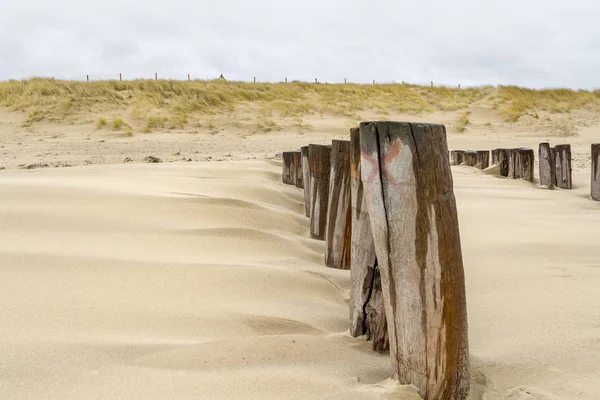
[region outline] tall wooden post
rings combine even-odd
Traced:
[[[451,165],[461,165],[464,161],[464,151],[460,150],[452,150],[450,153],[451,161]]]
[[[294,152],[293,153],[293,164],[295,171],[294,176],[295,174],[295,179],[294,183],[296,187],[304,189],[303,179],[302,160],[302,156],[301,151],[296,151]]]
[[[310,144],[308,155],[311,173],[311,210],[310,233],[312,238],[321,240],[325,239],[327,220],[328,201],[330,176],[330,166],[331,146]]]
[[[554,146],[554,151],[556,170],[556,186],[563,189],[572,189],[572,180],[571,157],[571,146],[568,144],[561,145]]]
[[[457,211],[453,189],[453,181],[447,155],[446,131],[444,125],[395,122],[362,122],[360,126],[361,156],[361,171],[381,277],[387,319],[394,378],[405,384],[414,384],[424,400],[463,400],[467,398],[469,387],[469,359],[465,287]]]
[[[350,141],[333,140],[331,147],[331,158],[329,192],[326,234],[325,263],[327,267],[350,270],[351,217],[350,208]]]
[[[489,160],[490,154],[489,150],[480,150],[476,151],[476,167],[483,170],[489,167]]]
[[[282,153],[283,170],[282,173],[282,182],[285,184],[293,184],[292,176],[293,162],[293,152],[286,151]]]
[[[305,215],[310,218],[311,202],[311,194],[310,196],[311,180],[310,165],[308,157],[308,146],[301,147],[302,164],[302,168],[304,188],[305,211]]]
[[[360,134],[359,127],[351,130],[350,160],[351,168],[351,207],[352,221],[351,250],[351,282],[349,308],[349,329],[351,336],[356,337],[366,334],[368,339],[373,339],[373,350],[382,351],[389,349],[389,343],[380,274],[377,264],[374,244],[361,175]]]
[[[551,148],[549,143],[540,143],[539,146],[538,156],[539,158],[539,167],[540,187],[548,189],[553,189],[555,184],[556,178],[556,172],[554,158],[554,154]]]
[[[591,147],[591,197],[593,200],[600,201],[600,143],[596,144],[592,144]]]

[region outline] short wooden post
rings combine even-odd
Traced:
[[[553,189],[555,184],[556,178],[556,172],[554,158],[554,154],[551,148],[549,143],[545,142],[539,144],[539,149],[538,153],[539,161],[539,167],[540,187],[547,189]]]
[[[89,82],[89,75],[86,75],[86,81]]]
[[[375,80],[373,80],[373,84],[375,84]]]
[[[158,76],[156,72],[155,75],[155,80],[158,80]]]
[[[554,146],[555,161],[556,169],[556,186],[563,189],[572,189],[572,180],[571,157],[571,146],[568,144],[561,145]]]
[[[464,151],[460,150],[453,150],[450,152],[451,164],[452,165],[461,165],[464,161]]]
[[[330,166],[331,146],[310,144],[308,155],[311,173],[311,210],[310,233],[312,238],[321,240],[325,239],[327,220],[330,174]]]
[[[254,77],[253,80],[254,83],[256,83],[256,77]]]
[[[191,81],[191,77],[189,73],[188,76],[188,81]]]
[[[424,400],[463,400],[467,398],[470,384],[465,284],[456,204],[453,192],[453,181],[447,155],[446,131],[444,125],[400,122],[362,122],[360,126],[361,156],[361,172],[380,272],[388,326],[393,375],[402,384],[415,385]]]
[[[600,143],[596,144],[592,144],[591,147],[591,198],[596,201],[600,201]]]
[[[433,81],[431,81],[431,87],[435,86],[433,85]]]
[[[465,151],[463,154],[463,162],[467,165],[473,167],[477,164],[477,152],[475,151]]]
[[[315,79],[315,83],[318,83],[318,79],[316,77]]]
[[[514,162],[514,171],[513,178],[525,180],[530,182],[534,182],[534,150],[527,148],[519,148],[512,151]]]
[[[351,176],[351,213],[352,217],[351,252],[351,282],[349,308],[349,332],[354,338],[366,333],[368,340],[373,339],[373,350],[382,351],[389,349],[389,343],[380,274],[377,263],[374,244],[361,175],[360,134],[359,128],[353,128],[350,132],[351,141],[350,150]]]
[[[119,80],[122,81],[122,73],[119,73]]]
[[[341,140],[333,140],[331,147],[330,177],[326,232],[325,265],[331,268],[341,269],[350,270],[351,229],[350,196],[350,142]]]
[[[344,78],[344,84],[348,83],[347,82],[346,78]]]
[[[302,160],[302,156],[301,151],[296,151],[294,152],[293,153],[293,164],[295,172],[294,173],[295,178],[294,183],[297,188],[301,188],[302,189],[304,188],[303,179]]]
[[[492,149],[492,165],[499,165],[499,175],[505,177],[509,176],[511,161],[511,150],[503,148]]]
[[[461,89],[461,85],[459,83],[458,85],[458,89]]]
[[[311,181],[310,164],[308,158],[308,146],[303,146],[305,147],[301,147],[302,165],[302,170],[304,189],[305,211],[305,215],[310,218],[311,200],[310,190],[311,186]]]
[[[288,79],[289,78],[285,77],[285,83],[288,83]]]
[[[293,162],[293,152],[289,151],[285,151],[282,155],[283,166],[282,179],[283,184],[293,184],[292,178]]]
[[[489,150],[480,150],[476,151],[476,167],[483,170],[489,167],[489,162],[490,154]]]

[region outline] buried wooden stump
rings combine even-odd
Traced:
[[[293,152],[283,152],[282,154],[283,168],[282,176],[282,180],[284,184],[293,184],[292,177],[293,154]]]
[[[453,150],[450,152],[451,164],[452,165],[460,165],[463,163],[464,155],[464,151],[460,150]]]
[[[592,144],[591,147],[591,197],[593,200],[600,201],[600,147],[600,143],[598,144]]]
[[[475,151],[465,151],[463,155],[463,162],[467,165],[473,167],[477,164],[477,152]]]
[[[294,183],[297,188],[304,188],[303,181],[302,158],[302,156],[301,151],[296,151],[294,152],[293,153],[293,162],[295,179]]]
[[[478,150],[476,153],[476,167],[483,170],[489,167],[490,154],[489,150]]]
[[[514,149],[512,151],[514,162],[513,168],[514,168],[513,178],[525,180],[530,182],[534,182],[534,163],[535,159],[533,150],[528,148],[520,148]]]
[[[563,189],[572,189],[572,179],[571,156],[571,146],[568,144],[561,145],[556,145],[554,148],[554,154],[556,170],[556,186]]]
[[[511,150],[502,148],[492,150],[492,165],[499,165],[499,173],[501,176],[508,177],[510,172]]]
[[[549,143],[545,142],[539,144],[539,149],[538,153],[539,161],[539,168],[540,186],[549,189],[553,189],[555,184],[556,178],[556,172],[554,158],[554,154],[551,148]]]
[[[333,140],[331,147],[331,158],[326,233],[325,263],[327,267],[350,270],[351,215],[350,210],[350,142],[341,140]]]
[[[368,340],[373,340],[373,349],[377,351],[384,351],[389,349],[389,344],[384,303],[380,277],[372,234],[361,175],[360,134],[359,128],[354,128],[350,130],[351,138],[350,160],[351,166],[351,213],[352,219],[351,248],[351,281],[349,310],[350,324],[349,329],[351,336],[356,337],[366,334]]]
[[[424,400],[463,400],[467,398],[470,380],[465,287],[457,211],[450,166],[446,156],[447,147],[445,127],[441,125],[399,122],[362,122],[360,126],[361,156],[361,173],[380,272],[387,322],[394,378],[405,384],[414,384]]]
[[[311,174],[311,183],[310,194],[311,198],[310,233],[312,238],[323,240],[325,239],[327,220],[330,174],[330,162],[331,146],[310,144],[308,152],[309,166]]]
[[[305,216],[310,217],[311,196],[310,195],[311,182],[310,165],[308,159],[308,146],[301,147],[302,165],[302,170],[304,189],[305,211]]]

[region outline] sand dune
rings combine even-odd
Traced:
[[[389,356],[373,353],[364,338],[352,339],[347,333],[349,271],[330,270],[323,266],[323,243],[308,239],[308,221],[303,215],[303,195],[298,189],[280,184],[280,162],[269,159],[215,163],[138,164],[91,166],[57,170],[3,171],[0,175],[0,393],[1,399],[138,399],[419,399],[413,387],[399,387],[390,380]],[[597,244],[600,228],[600,206],[585,197],[586,169],[575,170],[575,191],[542,191],[527,183],[494,177],[470,167],[453,167],[466,272],[473,383],[472,399],[600,399],[600,248]],[[460,145],[477,145],[468,136],[459,138]]]

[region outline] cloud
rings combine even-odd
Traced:
[[[434,1],[381,0],[373,3],[356,0],[251,1],[231,0],[189,2],[181,0],[160,1],[72,0],[4,0],[0,5],[0,79],[21,78],[37,75],[71,79],[85,79],[86,73],[95,79],[117,78],[120,71],[126,78],[159,76],[184,80],[189,72],[195,78],[213,78],[222,73],[229,79],[276,81],[288,79],[331,81],[388,82],[403,80],[418,83],[434,82],[451,85],[516,84],[537,87],[595,88],[600,86],[600,32],[594,19],[600,13],[600,3],[592,0],[557,1],[553,0],[507,0],[496,2],[468,0]]]

